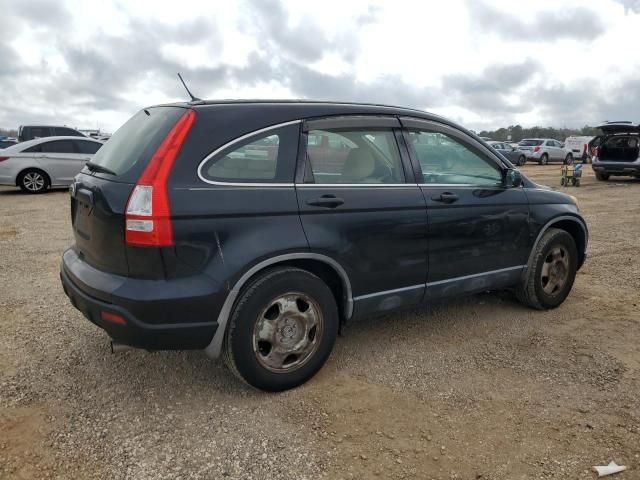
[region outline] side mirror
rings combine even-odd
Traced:
[[[522,186],[522,177],[520,171],[513,169],[507,169],[505,176],[505,186],[508,188],[516,188]]]

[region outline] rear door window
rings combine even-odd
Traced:
[[[35,139],[36,138],[41,138],[45,137],[52,136],[51,128],[47,127],[30,127],[27,132],[28,132],[27,135],[31,138]]]
[[[199,169],[200,177],[207,182],[212,183],[292,183],[297,155],[299,132],[299,125],[295,124],[273,129],[229,144],[214,152],[210,157],[205,159]]]
[[[310,178],[305,178],[305,183],[312,182],[319,184],[395,184],[404,182],[404,173],[397,144],[392,129],[364,129],[311,130],[308,134],[308,138],[313,140],[307,144],[307,154],[311,167]]]
[[[46,142],[41,145],[41,151],[44,153],[76,153],[74,147],[72,140],[58,140],[56,141]]]

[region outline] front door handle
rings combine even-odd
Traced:
[[[307,201],[307,205],[328,208],[335,208],[343,204],[344,204],[344,200],[333,195],[324,195],[319,198]]]
[[[449,192],[445,192],[439,195],[433,196],[430,198],[435,201],[449,204],[455,202],[459,199],[458,195]]]

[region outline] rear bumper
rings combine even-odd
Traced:
[[[187,279],[165,280],[149,280],[131,279],[96,270],[81,259],[72,248],[64,253],[60,274],[63,289],[73,305],[90,321],[104,330],[115,342],[149,350],[204,349],[210,342],[217,329],[216,317],[227,293],[217,288],[217,284],[204,275]],[[124,324],[103,319],[103,312],[118,315],[124,320]]]
[[[592,162],[592,167],[595,172],[605,174],[627,176],[635,176],[640,175],[640,162],[602,162],[598,161],[593,163]]]

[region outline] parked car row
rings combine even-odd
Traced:
[[[574,158],[574,152],[568,148],[561,142],[557,140],[546,138],[529,138],[521,140],[516,146],[508,142],[492,141],[487,142],[489,145],[515,165],[520,166],[524,165],[528,161],[536,161],[539,165],[544,165],[554,161],[559,161],[567,165],[573,164]]]

